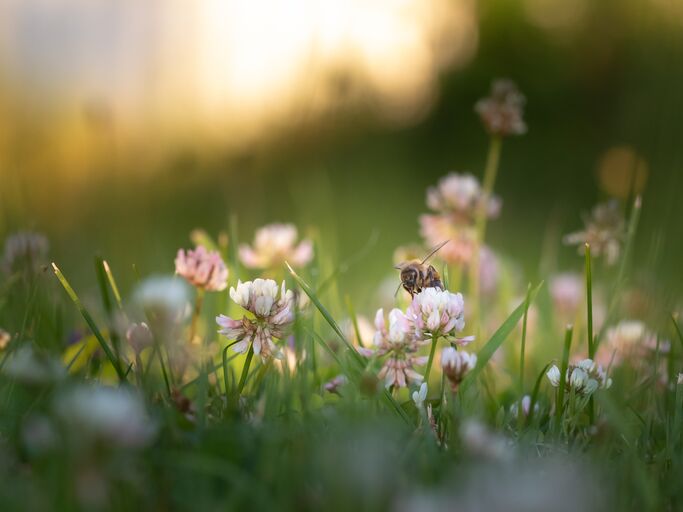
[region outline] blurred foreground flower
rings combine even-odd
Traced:
[[[176,273],[186,279],[189,283],[198,288],[208,291],[223,291],[227,286],[228,270],[220,255],[217,251],[208,251],[202,246],[198,246],[195,250],[186,250],[180,249],[175,260],[175,265]]]
[[[188,303],[188,290],[185,284],[181,281],[173,277],[163,276],[155,276],[146,279],[137,287],[134,293],[134,301],[145,310],[162,317],[166,319],[176,319],[184,310]]]
[[[427,357],[422,357],[415,355],[419,348],[424,345],[424,341],[416,336],[415,326],[403,312],[395,308],[389,313],[388,324],[385,320],[383,309],[378,310],[375,317],[375,324],[376,330],[373,341],[375,349],[358,348],[359,352],[368,357],[379,356],[377,357],[388,356],[377,377],[385,380],[385,387],[406,387],[410,383],[421,383],[424,377],[415,371],[415,366],[424,365],[427,361]]]
[[[574,365],[569,365],[567,371],[565,385],[567,391],[573,390],[579,394],[586,396],[593,394],[597,389],[608,389],[612,383],[612,379],[608,377],[602,367],[590,359],[585,359]],[[559,387],[561,378],[561,372],[557,366],[553,365],[548,371],[546,375],[553,387]]]
[[[282,339],[294,319],[294,293],[290,290],[286,290],[284,281],[282,282],[278,299],[278,287],[276,282],[270,279],[258,279],[243,283],[239,281],[236,288],[230,287],[230,296],[233,301],[254,315],[253,319],[245,315],[240,321],[221,314],[216,318],[216,322],[221,328],[218,332],[230,340],[238,342],[233,346],[234,352],[245,353],[253,343],[253,352],[261,357],[264,362],[271,356],[282,358],[281,350],[275,345],[274,338]]]
[[[484,126],[491,135],[499,136],[522,135],[528,130],[523,118],[525,98],[519,91],[515,83],[507,79],[498,79],[493,81],[491,88],[491,95],[478,101],[475,105],[475,110],[479,115]]]
[[[123,448],[136,448],[144,446],[152,440],[156,432],[156,427],[149,417],[140,398],[127,389],[101,386],[82,386],[64,391],[55,398],[54,409],[56,414],[74,435],[78,436],[80,443],[85,435],[89,441],[97,441]]]
[[[475,368],[477,361],[477,356],[463,351],[459,351],[452,347],[446,347],[441,353],[441,367],[450,384],[453,391],[456,392],[460,384],[468,372]]]
[[[603,256],[607,265],[613,265],[618,260],[625,234],[625,222],[623,213],[616,199],[605,203],[596,205],[589,216],[584,218],[584,230],[568,234],[564,238],[564,243],[570,245],[578,245],[579,254],[584,252],[586,243],[590,245],[591,255],[598,257]]]
[[[420,387],[418,391],[414,391],[411,396],[413,401],[415,405],[420,411],[424,410],[424,405],[427,398],[428,390],[428,386],[426,382],[423,382]]]
[[[291,224],[270,224],[257,230],[252,248],[244,243],[239,248],[239,258],[247,268],[270,269],[279,267],[286,261],[294,268],[305,266],[313,259],[313,243],[306,238],[296,245],[298,234],[296,227]]]
[[[521,406],[523,417],[528,417],[531,409],[531,397],[528,395],[524,395],[521,401]],[[510,407],[510,412],[514,418],[517,418],[519,414],[519,401],[515,401]],[[539,404],[535,402],[534,407],[534,413],[538,412],[539,408]]]
[[[61,379],[66,376],[66,371],[59,360],[47,354],[38,351],[29,345],[24,345],[18,349],[8,357],[2,368],[2,373],[8,377],[25,384],[33,385],[48,384]]]
[[[132,323],[126,332],[126,339],[133,350],[138,355],[146,348],[152,346],[154,341],[152,332],[144,321],[140,323]]]
[[[43,234],[26,231],[16,233],[7,237],[5,241],[4,254],[2,265],[5,272],[10,273],[21,268],[27,268],[33,271],[39,270],[47,261],[49,246],[48,240]]]

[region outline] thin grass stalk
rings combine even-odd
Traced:
[[[588,353],[590,359],[594,360],[596,351],[595,347],[596,343],[593,337],[593,316],[592,293],[592,264],[590,243],[585,243],[585,266],[586,288],[586,305],[587,331]],[[591,426],[594,422],[595,414],[595,406],[593,397],[590,397],[588,407],[589,419]]]
[[[242,395],[243,390],[246,383],[249,370],[254,353],[253,348],[253,339],[246,356],[246,357],[237,389],[236,394],[238,398]]]
[[[524,423],[523,416],[524,379],[525,371],[525,350],[526,346],[527,324],[531,288],[531,284],[529,283],[524,305],[524,313],[522,323],[522,333],[520,353],[519,384],[518,424],[520,431]]]
[[[93,319],[80,300],[76,293],[55,263],[52,263],[53,271],[70,298],[77,308],[97,339],[106,356],[114,368],[120,381],[125,383],[125,373],[121,367],[120,362],[112,351]]]
[[[572,325],[566,325],[563,354],[560,371],[560,379],[557,397],[556,410],[556,423],[557,431],[559,432],[561,425],[564,412],[564,403],[565,389],[567,378],[568,364],[572,341],[573,329]]]

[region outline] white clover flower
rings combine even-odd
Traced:
[[[154,276],[144,280],[136,289],[134,293],[134,301],[144,309],[153,311],[168,318],[176,318],[182,313],[188,302],[188,288],[182,281],[173,277],[165,276]]]
[[[567,391],[573,390],[579,394],[589,396],[599,389],[607,389],[612,385],[612,381],[602,367],[590,359],[585,359],[575,364],[569,365],[566,374],[566,387]],[[557,388],[560,384],[560,371],[554,364],[546,374],[552,385]]]
[[[209,291],[223,291],[227,286],[228,270],[220,255],[217,251],[207,251],[204,246],[198,246],[196,249],[187,251],[180,249],[175,260],[175,264],[176,274],[182,276],[191,284],[196,287]]]
[[[451,214],[455,216],[452,220],[457,224],[466,224],[472,222],[481,206],[485,204],[487,214],[490,218],[497,216],[500,210],[500,200],[496,197],[487,200],[479,181],[472,175],[468,173],[460,174],[452,172],[441,179],[436,187],[430,187],[427,191],[427,207],[437,212]]]
[[[467,373],[476,367],[477,360],[477,356],[463,351],[459,351],[452,347],[446,347],[441,353],[441,366],[444,373],[450,382],[452,390],[456,391]]]
[[[424,410],[424,404],[426,400],[428,392],[428,386],[426,382],[423,382],[420,387],[418,391],[414,391],[411,396],[413,401],[418,409],[419,410]]]
[[[416,294],[406,312],[406,316],[414,325],[417,337],[422,337],[426,334],[434,338],[441,336],[451,335],[454,331],[462,331],[465,325],[464,314],[464,302],[461,294],[435,288],[425,288],[420,293]],[[469,343],[470,338],[458,339],[461,344]]]
[[[678,373],[677,380],[677,384],[679,385],[683,384],[683,373]]]
[[[220,315],[216,318],[216,322],[221,328],[218,332],[230,340],[238,341],[233,347],[234,352],[242,353],[246,352],[252,343],[255,354],[260,355],[265,362],[270,356],[281,358],[282,354],[273,339],[282,339],[287,329],[294,320],[295,297],[292,291],[286,289],[284,280],[279,289],[275,281],[268,279],[255,279],[257,280],[244,282],[239,281],[236,287],[231,287],[229,293],[231,298],[234,302],[253,314],[255,318],[251,319],[245,315],[241,320],[234,319],[224,315]]]
[[[75,436],[84,436],[93,441],[101,441],[124,448],[138,448],[146,445],[152,440],[156,432],[156,427],[148,415],[144,405],[139,396],[126,389],[101,386],[82,386],[67,390],[55,398],[54,412]]]
[[[415,356],[419,348],[426,342],[417,336],[414,325],[406,315],[395,307],[389,314],[388,323],[385,319],[383,309],[379,309],[375,316],[375,324],[376,330],[373,340],[374,349],[358,347],[358,352],[367,357],[380,357],[387,356],[383,366],[378,375],[379,379],[384,379],[386,387],[405,387],[410,383],[421,383],[424,377],[415,371],[415,366],[420,366],[426,363],[427,357]]]
[[[303,267],[313,259],[313,243],[307,239],[303,240],[297,244],[298,233],[296,227],[291,224],[270,224],[257,230],[254,241],[253,248],[245,244],[241,245],[239,249],[239,256],[244,265],[250,268],[268,269],[278,267],[286,261],[293,267]]]
[[[558,387],[560,383],[561,375],[559,368],[555,365],[552,365],[550,369],[547,371],[546,375],[550,382],[553,387]]]

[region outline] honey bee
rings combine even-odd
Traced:
[[[424,288],[435,287],[443,290],[444,288],[439,274],[435,268],[431,265],[425,265],[428,260],[446,244],[450,240],[446,240],[435,247],[430,252],[423,260],[413,260],[404,262],[394,267],[400,271],[400,276],[401,282],[397,288],[396,293],[403,287],[412,297]]]

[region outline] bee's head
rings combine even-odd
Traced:
[[[405,285],[409,286],[413,286],[416,284],[418,277],[418,271],[413,265],[409,265],[402,268],[400,274],[401,280]]]

